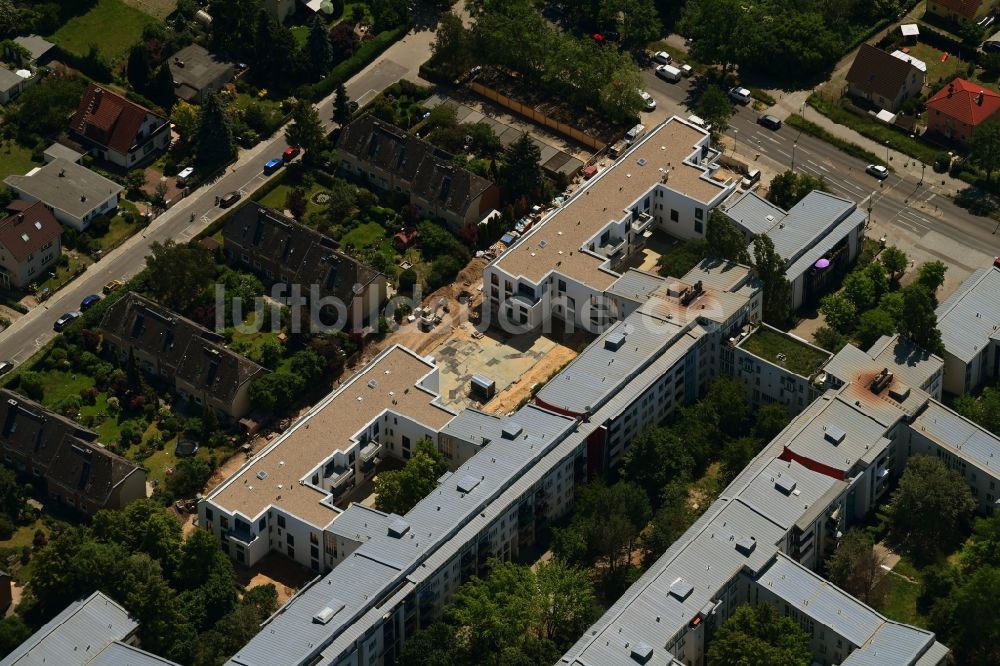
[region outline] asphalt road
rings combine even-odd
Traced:
[[[0,360],[13,360],[18,363],[27,359],[54,336],[53,323],[63,313],[78,309],[82,299],[90,294],[100,294],[104,285],[114,279],[129,278],[144,268],[145,258],[153,242],[173,239],[179,242],[187,242],[224,212],[215,205],[216,198],[233,191],[240,191],[246,198],[272,177],[262,174],[263,163],[274,157],[280,157],[287,146],[283,131],[279,131],[274,137],[240,153],[238,160],[215,182],[201,187],[152,222],[148,227],[93,265],[82,275],[0,333]],[[382,90],[404,77],[416,80],[418,66],[429,57],[433,34],[427,30],[410,34],[392,46],[373,63],[347,82],[346,86],[349,97],[363,105]],[[320,118],[332,130],[332,95],[317,105]]]
[[[750,164],[761,162],[778,171],[785,171],[793,166],[795,170],[823,177],[832,193],[851,199],[870,212],[873,221],[896,226],[920,237],[934,230],[961,244],[989,254],[1000,254],[1000,236],[993,233],[997,225],[990,219],[973,215],[953,203],[951,199],[935,190],[933,179],[936,174],[928,167],[922,184],[919,178],[902,177],[893,172],[885,181],[880,181],[865,172],[866,163],[842,152],[825,142],[786,125],[777,131],[768,130],[757,124],[757,113],[750,106],[738,107],[726,133],[735,139],[734,157]],[[686,107],[691,81],[687,80],[674,84],[658,79],[651,69],[644,72],[647,90],[657,99],[659,109],[649,115],[652,123],[674,113],[685,117],[691,113]],[[815,110],[806,109],[807,116]]]

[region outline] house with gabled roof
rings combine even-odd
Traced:
[[[926,9],[927,13],[953,22],[957,24],[963,24],[970,21],[978,22],[988,17],[995,9],[997,4],[996,0],[929,0]]]
[[[97,158],[130,170],[156,157],[158,153],[168,148],[170,141],[170,120],[143,106],[96,84],[89,84],[70,122],[70,135]]]
[[[949,140],[965,144],[972,136],[976,128],[983,123],[996,118],[997,113],[1000,109],[1000,93],[960,78],[956,78],[930,98],[927,103],[927,131],[935,133]]]
[[[899,52],[901,57],[864,43],[863,42],[847,75],[848,93],[854,97],[865,100],[883,109],[896,112],[906,99],[919,96],[925,80],[926,66],[921,68],[922,63]]]
[[[226,347],[223,337],[135,292],[130,292],[108,308],[101,323],[105,346],[124,363],[131,355],[141,370],[169,381],[181,396],[199,405],[213,408],[221,415],[238,419],[250,412],[249,389],[253,382],[268,372],[265,368]]]
[[[19,289],[43,277],[46,269],[58,261],[61,254],[61,226],[41,201],[30,203],[21,210],[14,211],[7,217],[0,221],[0,287],[8,289],[15,288]]]

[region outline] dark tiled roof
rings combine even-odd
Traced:
[[[977,12],[983,3],[983,0],[937,0],[936,4],[940,7],[954,12],[969,19],[974,18]]]
[[[38,201],[0,221],[0,247],[6,248],[18,263],[22,262],[30,255],[42,249],[45,244],[58,238],[61,233],[60,225],[42,202]]]
[[[411,191],[424,200],[435,201],[442,207],[461,217],[479,196],[493,186],[492,182],[452,163],[450,154],[391,124],[379,120],[370,115],[364,115],[342,129],[336,148],[378,168],[393,173],[410,184]]]
[[[83,495],[98,506],[104,506],[114,488],[137,469],[138,465],[115,454],[96,443],[97,435],[71,420],[50,411],[43,406],[7,389],[0,389],[0,443],[6,450],[32,462],[48,478]]]
[[[71,128],[76,132],[102,145],[107,146],[122,154],[127,154],[137,142],[137,135],[147,115],[152,111],[115,93],[94,84],[90,84],[83,95],[79,106],[70,123]],[[168,122],[165,118],[161,118],[164,123]]]
[[[355,286],[362,288],[381,277],[378,271],[337,250],[335,241],[273,210],[250,201],[234,213],[223,228],[224,243],[231,248],[237,246],[259,256],[262,262],[268,262],[276,280],[283,276],[293,283],[300,284],[307,295],[309,285],[318,284],[322,295],[336,297],[346,304],[351,302],[356,294]]]
[[[847,81],[862,90],[870,94],[877,94],[889,100],[895,99],[914,68],[909,62],[895,57],[891,54],[863,42],[847,75]]]
[[[157,358],[162,366],[168,368],[173,376],[209,393],[216,399],[227,404],[232,403],[240,386],[268,371],[250,360],[226,348],[222,337],[134,292],[130,292],[108,308],[102,321],[101,327],[106,336],[119,343],[123,349],[134,348]]]

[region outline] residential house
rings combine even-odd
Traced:
[[[945,138],[960,143],[968,143],[977,127],[988,120],[993,119],[1000,108],[1000,94],[983,86],[960,78],[957,78],[930,98],[927,103],[927,131],[936,133]]]
[[[134,463],[111,452],[96,441],[97,435],[74,422],[8,389],[0,389],[0,447],[6,464],[23,476],[31,478],[37,486],[41,481],[46,497],[90,515],[101,509],[118,509],[132,501],[146,497],[145,471]]]
[[[56,159],[61,158],[74,163],[80,163],[83,157],[83,154],[73,149],[58,142],[55,142],[43,151],[43,158],[46,165]]]
[[[173,55],[168,62],[172,76],[177,97],[189,102],[201,103],[206,95],[217,92],[234,77],[235,65],[217,56],[198,44],[190,44]]]
[[[78,108],[70,122],[70,135],[96,157],[128,170],[135,168],[155,158],[158,153],[168,148],[171,136],[169,119],[101,86],[90,84],[84,93]]]
[[[743,232],[749,245],[756,235],[764,234],[772,239],[776,253],[785,261],[787,278],[792,286],[790,306],[795,309],[824,293],[836,277],[845,273],[856,258],[862,246],[865,214],[853,201],[817,190],[811,192],[789,210],[785,211],[752,191],[737,194],[723,205],[723,211]]]
[[[0,571],[0,613],[5,613],[12,603],[12,592],[11,588],[13,583],[13,579],[11,575],[5,571]]]
[[[52,43],[37,35],[33,35],[15,37],[13,41],[18,45],[24,48],[29,54],[30,64],[40,66],[46,65],[51,56],[55,45]]]
[[[224,251],[230,262],[252,270],[271,284],[297,285],[302,297],[311,298],[314,288],[318,299],[335,298],[337,303],[329,305],[336,313],[324,311],[323,323],[327,325],[348,326],[356,330],[377,319],[387,296],[387,283],[385,275],[339,251],[334,240],[253,201],[234,211],[223,228]]]
[[[976,271],[947,299],[938,306],[936,313],[938,327],[941,333],[944,350],[944,389],[955,395],[962,395],[972,391],[984,384],[1000,378],[1000,268],[993,266]]]
[[[477,223],[490,211],[497,207],[500,191],[494,183],[454,164],[451,155],[402,129],[366,114],[343,128],[337,143],[337,148],[341,166],[345,171],[383,190],[407,195],[420,216],[441,218],[456,228]]]
[[[0,64],[0,104],[5,104],[19,96],[28,85],[35,80],[35,76],[31,70],[22,68],[10,69]]]
[[[214,409],[219,415],[236,419],[243,418],[250,410],[249,388],[255,380],[267,373],[266,369],[227,348],[223,337],[134,292],[130,292],[108,308],[101,323],[105,346],[123,362],[133,356],[139,368],[151,375],[158,376],[173,384],[178,394],[200,406]]]
[[[20,289],[44,277],[46,269],[57,262],[61,254],[61,227],[52,214],[42,202],[34,202],[0,221],[0,287],[7,289]]]
[[[926,9],[926,13],[939,17],[957,24],[963,24],[970,21],[978,23],[993,14],[997,4],[997,0],[928,0]]]
[[[120,605],[102,592],[96,591],[89,596],[71,604],[0,661],[0,666],[39,666],[43,665],[74,666],[176,666],[173,662],[139,649],[139,622]]]
[[[124,188],[120,185],[79,164],[57,157],[44,166],[33,169],[26,174],[9,176],[3,181],[21,198],[30,201],[41,201],[53,214],[58,221],[79,231],[85,230],[96,216],[111,213],[117,208],[119,197]]]
[[[905,100],[919,96],[925,81],[926,66],[916,59],[910,60],[906,55],[899,52],[903,57],[882,50],[863,42],[847,75],[848,93],[857,98],[865,100],[879,108],[897,112]]]

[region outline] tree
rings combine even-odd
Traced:
[[[143,169],[134,169],[129,171],[124,180],[124,184],[127,192],[136,197],[136,193],[140,193],[146,182],[146,177]]]
[[[987,517],[977,517],[974,521],[971,534],[961,551],[961,560],[963,569],[968,572],[974,571],[984,567],[1000,567],[1000,512],[995,512]]]
[[[468,653],[461,636],[454,626],[442,621],[432,623],[429,627],[418,631],[406,640],[400,654],[399,663],[411,666],[463,666],[470,663]]]
[[[266,10],[261,10],[257,15],[254,37],[255,49],[255,67],[252,73],[257,80],[271,88],[282,90],[288,90],[299,77],[302,72],[300,65],[299,48],[298,43],[290,29],[280,23]]]
[[[986,175],[987,184],[991,183],[992,175],[1000,165],[1000,122],[994,121],[988,121],[981,124],[974,129],[970,147],[969,161],[982,168]]]
[[[326,362],[320,355],[310,349],[303,349],[294,353],[290,360],[291,371],[296,375],[302,377],[307,384],[315,381],[321,379],[325,372],[326,368]]]
[[[686,481],[695,467],[695,462],[684,441],[670,429],[652,426],[639,433],[626,450],[623,460],[621,472],[624,478],[642,488],[653,503],[659,504],[659,491],[672,481]]]
[[[416,445],[413,454],[402,469],[381,472],[375,479],[374,488],[376,494],[375,507],[383,511],[403,515],[433,490],[437,483],[437,479],[448,469],[447,461],[429,438],[422,438]]]
[[[1000,432],[1000,387],[986,387],[978,399],[969,395],[964,395],[955,400],[955,408],[961,415],[974,421],[991,432],[996,433]]]
[[[743,3],[738,0],[691,0],[685,4],[678,26],[678,32],[693,40],[691,47],[692,55],[701,62],[718,63],[726,67],[738,60],[740,51],[746,37],[741,34],[742,17],[745,12]]]
[[[875,294],[875,298],[872,304],[872,308],[884,294],[888,292],[889,288],[889,276],[884,266],[881,262],[874,261],[866,265],[862,270],[863,274],[870,280],[873,286]]]
[[[325,23],[321,17],[317,14],[312,21],[308,35],[305,48],[311,67],[322,76],[326,74],[332,66],[334,54],[329,35]]]
[[[14,472],[5,466],[0,466],[0,512],[15,523],[19,520],[27,498],[24,485],[20,484]]]
[[[183,100],[178,100],[171,112],[171,119],[174,123],[183,141],[192,141],[197,134],[200,123],[200,108]]]
[[[763,318],[765,322],[779,326],[787,321],[791,302],[791,286],[785,275],[785,262],[775,251],[773,241],[769,236],[762,234],[755,237],[753,243],[753,267],[755,275],[763,282]]]
[[[769,442],[783,430],[791,420],[791,416],[786,406],[780,403],[770,403],[760,407],[756,411],[756,419],[752,431],[752,436],[763,442]]]
[[[19,615],[13,614],[0,620],[0,654],[9,654],[17,647],[31,636],[33,632]]]
[[[340,83],[336,90],[333,106],[333,121],[340,125],[344,125],[350,120],[351,114],[349,105],[350,101],[344,84]]]
[[[712,132],[719,136],[724,133],[728,127],[728,122],[735,110],[725,91],[719,85],[710,84],[701,95],[696,106],[696,110],[699,116],[712,126]]]
[[[843,292],[835,292],[822,297],[820,301],[820,309],[828,325],[841,332],[848,332],[853,328],[857,310],[853,301]]]
[[[942,261],[936,260],[924,263],[920,266],[916,280],[919,284],[923,285],[933,295],[944,283],[947,267]]]
[[[240,56],[251,55],[255,46],[254,37],[254,23],[261,5],[260,0],[210,0],[207,12],[212,16],[211,31],[211,45],[213,50]]]
[[[543,176],[539,163],[541,158],[540,147],[526,134],[524,134],[506,148],[504,156],[504,163],[500,170],[500,182],[506,198],[510,200],[520,196],[536,197],[542,182]]]
[[[593,587],[587,571],[573,566],[558,558],[554,558],[540,564],[534,572],[535,583],[533,593],[537,616],[536,625],[540,635],[562,647],[568,647],[585,631],[598,614]]]
[[[26,370],[21,373],[18,378],[19,382],[18,387],[22,393],[32,400],[40,401],[44,396],[44,380],[41,374],[34,371]]]
[[[938,552],[947,552],[959,540],[972,516],[976,503],[963,477],[943,464],[939,459],[921,455],[910,457],[897,487],[886,507],[889,540],[894,546],[912,554],[921,560],[928,561]]]
[[[696,515],[688,505],[688,491],[686,483],[678,481],[671,481],[659,491],[660,505],[654,514],[650,522],[641,535],[641,544],[644,551],[643,562],[647,567],[652,565],[683,533],[694,522]]]
[[[843,293],[854,305],[857,312],[863,312],[873,307],[877,302],[880,294],[875,283],[865,270],[854,270],[846,276],[843,283]],[[873,265],[880,266],[880,264],[874,263]]]
[[[281,413],[288,409],[306,387],[304,379],[300,376],[283,372],[275,372],[263,376],[256,380],[250,387],[249,396],[253,407],[271,414]]]
[[[747,605],[739,606],[730,618],[725,621],[709,644],[707,654],[707,663],[726,666],[737,666],[752,664],[767,664],[771,666],[807,666],[813,661],[809,643],[811,637],[791,618],[781,616],[766,602],[755,607]]]
[[[151,254],[146,256],[146,264],[149,274],[147,286],[155,299],[171,309],[183,312],[196,300],[215,275],[214,260],[209,251],[200,245],[194,244],[179,245],[172,238],[163,243],[156,241],[150,247]]]
[[[820,177],[816,177],[805,173],[796,173],[792,171],[785,171],[772,179],[768,192],[768,200],[786,210],[790,209],[809,193],[814,190],[827,191],[827,187],[824,180]]]
[[[213,471],[212,467],[205,459],[192,457],[179,460],[174,466],[173,474],[166,478],[166,488],[170,496],[174,498],[194,498],[197,494],[202,492]]]
[[[720,376],[711,383],[703,400],[692,408],[696,410],[712,410],[710,414],[703,421],[717,423],[720,430],[726,435],[733,437],[743,433],[745,423],[750,413],[750,407],[747,401],[745,389],[740,381],[732,377],[726,376]]]
[[[875,308],[864,312],[859,318],[857,327],[855,332],[863,348],[867,349],[881,337],[894,334],[896,327],[896,322],[889,313],[879,308]]]
[[[662,37],[663,26],[653,0],[613,0],[604,4],[605,11],[610,11],[618,21],[620,28],[622,44],[626,47],[644,46],[648,43]]]
[[[874,541],[861,528],[851,528],[840,540],[835,551],[825,563],[827,579],[867,604],[877,606],[880,602],[878,589],[883,573],[882,566],[886,557],[875,549]]]
[[[147,90],[150,80],[152,69],[152,64],[147,47],[143,42],[132,46],[130,50],[126,66],[126,77],[128,81],[134,89],[141,92]]]
[[[347,59],[357,50],[359,43],[359,38],[353,27],[346,22],[340,22],[332,27],[329,31],[328,35],[331,46],[332,54],[335,61],[342,61]]]
[[[886,270],[889,274],[892,281],[897,282],[905,270],[908,264],[908,257],[904,252],[895,246],[889,246],[883,250],[879,257]]]
[[[219,167],[226,163],[235,155],[236,151],[230,122],[226,114],[221,101],[217,94],[212,93],[205,98],[201,106],[201,118],[198,129],[197,138],[197,157],[198,163],[209,170]]]
[[[940,355],[944,354],[944,349],[940,331],[937,327],[937,322],[933,298],[928,288],[918,282],[914,282],[903,289],[903,306],[901,318],[897,324],[898,331],[907,337],[918,345],[931,352]]]
[[[302,99],[297,102],[291,112],[292,123],[287,127],[285,135],[287,143],[291,146],[300,146],[305,152],[304,159],[315,160],[326,144],[326,138],[324,130],[315,107],[308,100]]]
[[[839,352],[850,341],[844,335],[830,326],[822,326],[815,331],[813,338],[816,345],[824,349],[833,353]]]
[[[66,124],[68,115],[77,107],[87,85],[81,78],[74,76],[65,77],[46,77],[26,89],[18,99],[13,114],[8,113],[8,121],[12,117],[19,136],[29,145],[36,143],[39,136],[48,136],[62,131]]]
[[[434,41],[431,46],[434,64],[450,76],[455,77],[467,71],[473,63],[472,40],[471,33],[465,27],[461,19],[453,12],[449,11],[441,16],[439,22]]]
[[[986,611],[1000,593],[1000,568],[988,566],[972,572],[954,593],[951,599],[952,604],[951,617],[955,619],[949,635],[948,643],[955,653],[957,663],[966,664],[970,666],[987,666],[1000,663],[1000,614]]]
[[[149,84],[149,87],[146,93],[148,97],[162,107],[168,116],[176,98],[173,80],[173,75],[167,63],[165,62],[159,66]]]
[[[730,220],[723,212],[716,208],[710,212],[706,234],[709,250],[713,256],[746,264],[750,264],[750,259],[746,240],[743,234]]]

